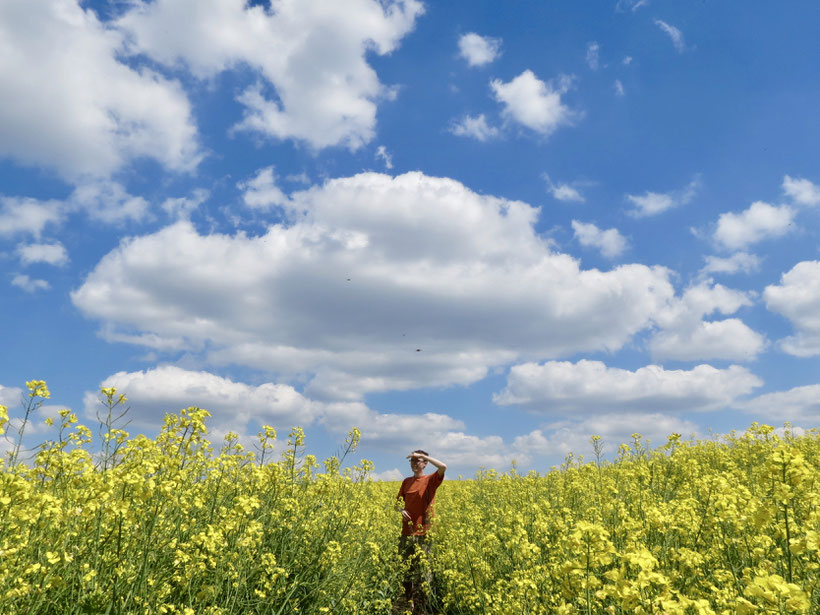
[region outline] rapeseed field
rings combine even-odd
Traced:
[[[352,429],[338,455],[320,462],[306,451],[302,429],[291,429],[284,453],[272,459],[276,430],[265,426],[254,450],[244,450],[233,433],[216,445],[207,438],[207,411],[193,407],[168,415],[158,437],[131,436],[117,425],[125,399],[112,388],[104,388],[98,438],[69,411],[61,412],[56,437],[25,457],[20,446],[25,426],[39,419],[36,411],[49,394],[45,381],[31,381],[26,406],[12,424],[7,409],[0,405],[0,429],[13,444],[0,473],[0,614],[148,614],[394,614],[404,571],[396,549],[400,519],[394,507],[398,483],[369,482],[370,462],[344,467],[361,435]],[[434,612],[446,614],[627,613],[687,614],[820,613],[820,487],[817,481],[820,452],[818,433],[777,435],[772,427],[755,424],[744,433],[707,441],[685,440],[673,433],[664,445],[651,450],[638,433],[612,460],[568,458],[562,467],[541,473],[481,471],[473,480],[447,480],[438,491],[430,566]]]

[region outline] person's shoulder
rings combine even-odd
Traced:
[[[427,481],[435,482],[439,482],[443,481],[444,477],[445,476],[437,471],[430,474],[425,477]]]

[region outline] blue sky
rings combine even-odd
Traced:
[[[155,432],[164,414],[193,404],[211,410],[214,439],[233,429],[246,439],[268,423],[284,438],[292,425],[306,428],[309,450],[322,457],[333,454],[353,425],[364,433],[358,456],[374,460],[378,477],[406,475],[404,454],[421,446],[467,477],[480,467],[547,469],[570,451],[589,455],[588,437],[600,434],[610,454],[635,431],[661,445],[671,432],[709,437],[758,422],[812,429],[820,416],[820,258],[818,254],[820,57],[817,41],[817,3],[676,3],[660,0],[537,3],[289,0],[247,3],[241,0],[174,0],[134,1],[10,0],[0,6],[0,261],[2,269],[0,402],[17,412],[25,380],[46,379],[54,394],[39,419],[67,406],[92,423],[99,386],[115,386],[130,397],[131,431]],[[29,442],[49,436],[38,424]]]

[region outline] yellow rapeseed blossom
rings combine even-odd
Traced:
[[[397,550],[398,517],[393,505],[398,484],[368,481],[373,465],[369,460],[345,461],[362,437],[359,429],[351,429],[340,455],[321,462],[305,451],[305,431],[293,427],[283,454],[272,459],[277,427],[263,426],[256,452],[239,447],[236,433],[214,446],[208,438],[207,410],[191,407],[167,415],[157,437],[133,436],[110,421],[100,429],[86,427],[69,410],[59,412],[59,438],[42,444],[30,461],[0,467],[0,613],[52,611],[234,615],[259,613],[385,615],[396,611],[406,566]],[[638,432],[607,462],[601,437],[593,437],[594,462],[570,455],[562,466],[542,473],[484,470],[472,480],[447,480],[438,492],[430,558],[421,556],[435,612],[480,615],[581,613],[710,615],[820,612],[820,439],[817,432],[779,437],[772,427],[754,424],[744,433],[698,443],[674,433],[655,451]],[[113,408],[127,400],[114,386],[101,389],[103,407]],[[32,408],[49,394],[44,381],[27,382]],[[0,406],[0,430],[8,421],[8,411]]]

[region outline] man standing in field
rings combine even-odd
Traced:
[[[410,568],[403,584],[406,599],[412,601],[414,614],[423,613],[423,603],[427,601],[422,586],[422,571],[419,562],[419,550],[429,555],[429,543],[426,535],[432,522],[434,497],[438,486],[442,483],[447,466],[443,462],[429,456],[427,452],[419,449],[408,455],[413,476],[403,480],[396,501],[403,503],[402,516],[402,531],[400,539],[400,551],[403,558],[410,561]],[[436,472],[424,476],[424,471],[428,462],[436,467]],[[429,586],[431,579],[428,567],[424,578]]]

